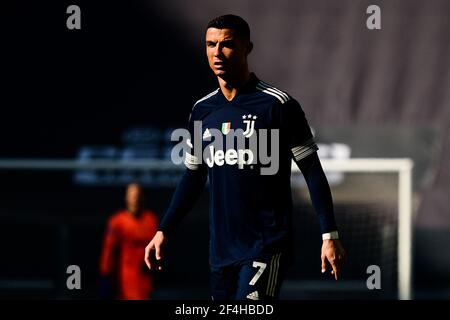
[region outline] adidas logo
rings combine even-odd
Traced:
[[[208,128],[204,131],[203,135],[203,139],[207,139],[207,138],[211,137],[211,134]]]
[[[258,291],[254,291],[247,295],[247,298],[251,300],[259,300],[259,296]]]

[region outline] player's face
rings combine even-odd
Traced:
[[[206,51],[210,67],[216,76],[221,77],[233,76],[236,75],[247,66],[247,56],[249,52],[250,45],[249,42],[236,36],[234,30],[230,29],[226,29],[208,28],[206,32]]]
[[[132,184],[128,186],[126,194],[126,199],[127,209],[133,213],[136,213],[141,207],[142,201],[142,197],[143,195],[142,190],[140,186],[136,184]]]

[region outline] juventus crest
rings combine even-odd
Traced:
[[[254,133],[254,128],[256,118],[257,120],[257,115],[253,116],[250,114],[248,115],[246,115],[242,116],[244,124],[246,124],[246,127],[244,132],[243,133],[244,136],[248,138],[249,137]]]

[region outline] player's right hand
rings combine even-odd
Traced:
[[[146,264],[150,270],[162,270],[161,264],[162,254],[162,250],[166,242],[166,240],[162,231],[158,231],[153,238],[149,243],[145,249],[145,255],[144,259]]]

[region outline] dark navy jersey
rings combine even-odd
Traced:
[[[189,119],[189,130],[191,134],[191,140],[189,144],[192,148],[186,155],[185,163],[190,175],[208,176],[210,185],[210,264],[214,266],[224,266],[254,259],[263,254],[271,254],[284,251],[290,247],[292,231],[292,204],[290,180],[292,159],[299,161],[312,154],[318,149],[300,104],[288,94],[265,83],[252,74],[251,79],[230,102],[225,98],[219,88],[195,103]],[[235,131],[239,133],[245,145],[227,145],[227,137]],[[213,134],[214,128],[222,134],[222,147],[211,146],[211,142],[217,138]],[[174,211],[187,210],[188,206],[180,207],[174,199],[167,215],[174,215]],[[161,230],[166,229],[175,222],[169,218],[163,220]],[[197,121],[201,121],[201,133],[197,132],[197,136],[202,142],[194,141]],[[277,168],[269,174],[263,174],[262,168],[268,168],[272,165]],[[186,191],[177,191],[183,194],[196,187],[185,187]],[[335,230],[334,220],[327,229]],[[271,137],[271,132],[277,131],[279,135]],[[257,141],[256,146],[250,147],[251,141]],[[266,160],[271,158],[271,164]],[[253,154],[249,155],[249,148]]]

